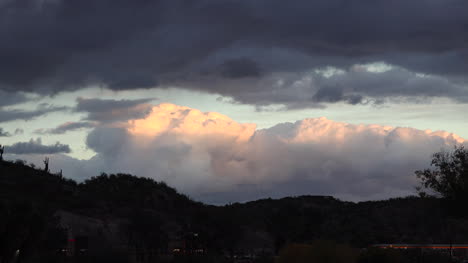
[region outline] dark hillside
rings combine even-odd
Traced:
[[[103,174],[79,184],[69,179],[29,167],[21,163],[0,162],[0,259],[4,262],[15,257],[16,251],[22,251],[18,256],[25,257],[23,261],[44,259],[53,260],[66,259],[70,249],[70,236],[74,240],[84,239],[83,262],[92,262],[90,258],[114,257],[143,262],[166,257],[166,261],[178,259],[177,251],[188,253],[202,253],[205,262],[221,262],[219,258],[234,258],[238,255],[261,255],[270,258],[290,243],[311,244],[318,240],[331,240],[361,249],[375,243],[468,243],[468,222],[463,219],[454,219],[447,216],[443,205],[438,199],[413,197],[355,203],[342,201],[328,196],[305,196],[258,200],[242,204],[237,203],[224,206],[212,206],[196,202],[163,183],[126,174],[107,175]],[[75,251],[73,255],[78,261],[80,255]]]

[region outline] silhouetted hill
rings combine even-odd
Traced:
[[[264,199],[241,204],[237,203],[223,206],[206,205],[192,200],[164,183],[145,178],[141,178],[126,174],[107,175],[103,174],[80,183],[18,163],[2,161],[0,167],[0,259],[11,258],[19,248],[25,258],[57,258],[57,248],[68,246],[65,236],[86,236],[87,252],[109,251],[145,256],[176,251],[182,246],[189,251],[208,251],[214,255],[232,255],[242,253],[261,253],[273,255],[288,243],[311,243],[315,240],[332,240],[358,247],[364,247],[376,243],[468,243],[468,221],[461,219],[452,219],[446,216],[444,208],[438,199],[411,197],[355,203],[342,201],[328,196],[309,196],[289,197],[276,200]]]
[[[66,204],[70,201],[77,186],[76,182],[72,180],[63,178],[63,177],[44,172],[25,165],[21,162],[14,163],[10,162],[2,161],[0,165],[0,198],[4,200],[15,200],[16,202],[25,201],[31,201],[37,204],[47,204],[47,206],[54,207]]]
[[[64,178],[62,175],[54,174],[30,167],[21,163],[15,163],[3,161],[0,166],[0,196],[5,199],[32,201],[36,203],[48,203],[48,206],[66,209],[66,208],[77,209],[82,208],[84,213],[88,210],[97,209],[102,211],[111,210],[127,207],[159,209],[157,210],[165,209],[170,210],[176,207],[181,207],[193,205],[202,205],[191,200],[184,195],[180,194],[174,189],[161,182],[156,182],[151,179],[137,177],[125,174],[110,175],[102,174],[101,176],[93,177],[79,184],[72,180]]]

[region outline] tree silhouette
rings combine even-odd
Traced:
[[[463,147],[465,146],[456,146],[453,152],[441,151],[433,154],[431,164],[435,168],[415,171],[416,176],[421,179],[421,187],[417,188],[422,196],[426,195],[440,197],[447,201],[448,208],[455,212],[459,213],[463,210],[460,205],[465,204],[468,199],[468,150]],[[427,190],[431,190],[433,193],[427,193]]]
[[[422,188],[419,188],[420,192],[424,192],[423,188],[430,189],[444,198],[455,201],[464,199],[467,200],[468,196],[468,151],[463,146],[459,146],[452,152],[441,151],[434,154],[430,165],[436,167],[432,169],[419,170],[415,172],[416,176],[421,179]]]

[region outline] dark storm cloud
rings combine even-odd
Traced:
[[[464,84],[464,96],[466,92],[468,64],[468,2],[464,0],[366,1],[326,0],[311,1],[301,0],[290,2],[275,0],[241,1],[227,0],[206,0],[200,1],[180,0],[136,1],[112,0],[95,1],[35,0],[13,1],[2,1],[0,8],[0,89],[12,91],[21,90],[42,90],[57,91],[74,89],[93,84],[117,90],[184,84],[183,88],[194,88],[232,97],[238,101],[254,104],[282,103],[290,106],[308,104],[288,94],[296,92],[291,86],[280,92],[284,94],[273,99],[265,97],[272,93],[271,87],[256,84],[255,79],[260,82],[266,77],[279,72],[300,72],[330,66],[346,69],[355,64],[382,61],[415,72],[432,74],[451,82]],[[340,95],[340,88],[334,88],[335,96],[321,86],[312,92],[299,94],[309,100],[326,102],[343,100],[353,104],[360,102],[362,96],[379,97],[400,95],[379,88],[363,89],[359,94],[349,95],[344,92]],[[234,80],[246,78],[251,79],[243,87],[227,88],[219,84],[223,79]],[[431,92],[415,87],[414,96],[435,96]],[[457,99],[459,93],[447,90],[443,96]],[[198,86],[198,78],[205,78],[204,86]],[[253,99],[245,99],[255,87]]]
[[[45,104],[40,104],[36,110],[31,110],[9,109],[2,109],[0,106],[0,123],[5,122],[19,120],[24,120],[26,121],[34,119],[40,116],[43,116],[55,112],[59,112],[68,110],[69,108],[62,106],[52,106]]]
[[[69,145],[58,143],[60,142],[50,145],[46,145],[42,144],[41,138],[37,138],[36,140],[32,139],[28,142],[18,142],[14,144],[9,146],[5,146],[5,152],[9,154],[49,154],[68,153],[72,152]]]
[[[77,130],[86,129],[92,128],[96,126],[95,123],[89,122],[68,122],[55,127],[57,128],[49,129],[39,129],[35,131],[35,133],[40,134],[63,134],[69,131],[73,131]]]
[[[344,95],[342,89],[334,87],[323,87],[318,90],[313,97],[313,100],[319,102],[328,102],[333,103],[343,101],[345,101],[351,104],[355,105],[363,102],[363,97],[360,95]]]
[[[337,74],[330,77],[315,76],[315,85],[318,90],[314,96],[314,100],[331,102],[342,101],[346,101],[351,104],[359,103],[363,101],[363,95],[371,97],[376,100],[388,98],[409,97],[427,96],[428,97],[445,97],[448,93],[454,100],[465,103],[468,102],[468,87],[460,83],[452,82],[443,77],[431,75],[417,74],[402,68],[393,68],[384,72],[371,72],[361,67],[357,66],[341,74]]]
[[[0,137],[10,137],[11,135],[12,134],[8,132],[3,130],[3,128],[0,128]]]
[[[261,71],[257,63],[251,59],[245,58],[240,58],[236,59],[226,60],[221,66],[221,76],[228,78],[235,78],[254,77],[258,77],[261,75]]]
[[[378,104],[389,101],[405,101],[409,99],[424,101],[440,97],[448,97],[455,101],[463,103],[468,103],[468,87],[461,83],[453,82],[441,76],[418,74],[402,68],[393,67],[382,72],[371,71],[368,66],[354,66],[329,76],[324,76],[324,72],[312,72],[286,73],[266,76],[258,80],[235,79],[211,82],[213,86],[222,87],[223,95],[232,97],[235,102],[258,105],[260,109],[271,104],[283,104],[289,109],[319,107],[323,107],[323,103],[345,102],[351,104]],[[196,84],[196,87],[208,87],[205,79]]]
[[[131,119],[136,119],[145,117],[151,111],[152,105],[148,103],[156,99],[155,98],[128,100],[110,100],[94,99],[78,98],[75,110],[77,112],[83,112],[87,114],[86,120],[104,122],[125,121]]]
[[[0,108],[2,107],[9,106],[13,105],[18,104],[29,101],[31,99],[28,99],[26,95],[23,93],[12,92],[8,92],[1,90],[0,91]],[[1,64],[1,60],[0,62]]]
[[[110,111],[118,109],[125,109],[134,107],[139,105],[148,103],[156,99],[152,98],[145,99],[127,100],[122,100],[100,99],[92,98],[94,99],[78,98],[77,101],[76,112],[103,112]]]

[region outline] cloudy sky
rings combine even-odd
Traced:
[[[347,200],[369,200],[414,194],[414,171],[429,166],[431,153],[467,143],[468,129],[468,0],[376,0],[372,1],[322,0],[311,1],[249,0],[87,0],[77,1],[55,0],[0,0],[0,142],[5,146],[5,158],[14,160],[20,158],[41,166],[44,156],[50,156],[52,172],[63,170],[64,175],[80,181],[103,172],[123,172],[163,180],[195,199],[213,203],[221,203],[291,195],[331,195]]]

